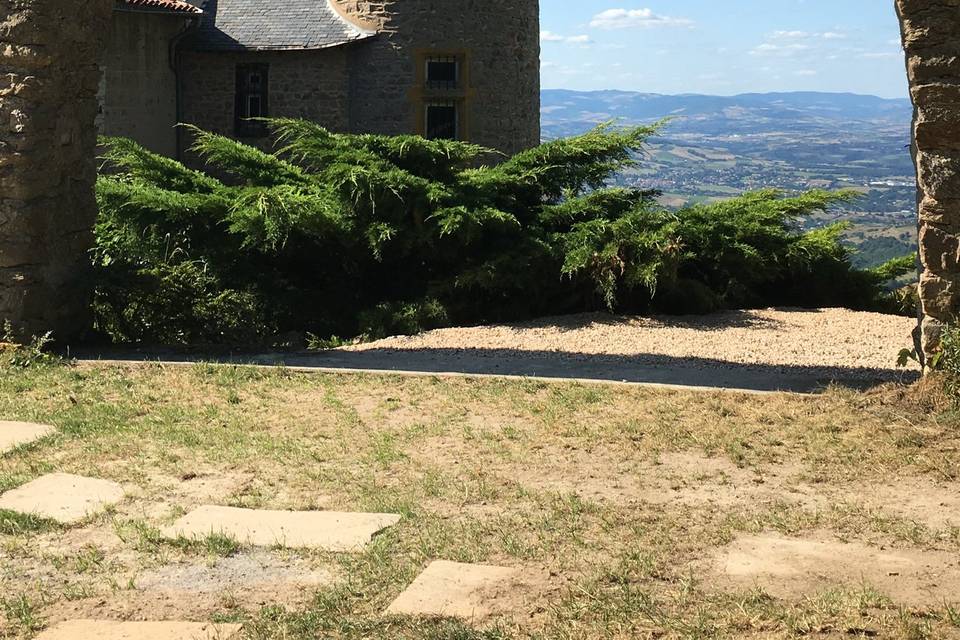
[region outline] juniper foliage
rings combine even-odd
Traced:
[[[193,151],[209,169],[204,173],[154,154],[126,139],[104,139],[104,167],[96,188],[101,212],[96,228],[96,314],[98,328],[115,341],[175,344],[262,344],[285,332],[375,337],[451,324],[495,322],[587,310],[698,312],[734,307],[780,304],[874,308],[885,303],[884,282],[913,268],[905,260],[870,272],[854,269],[836,226],[802,234],[797,220],[850,198],[850,194],[814,191],[789,198],[776,191],[760,191],[714,205],[700,205],[672,213],[658,205],[654,191],[609,187],[612,176],[632,163],[659,125],[627,128],[605,125],[583,135],[549,142],[492,165],[493,151],[472,144],[416,137],[336,134],[304,120],[280,119],[269,122],[276,139],[275,151],[268,152],[195,128]]]

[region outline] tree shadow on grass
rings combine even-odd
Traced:
[[[627,356],[548,351],[524,351],[479,348],[457,349],[436,348],[422,349],[383,348],[358,351],[341,350],[253,355],[225,355],[206,357],[201,354],[151,353],[112,353],[93,358],[124,361],[207,362],[240,365],[282,366],[320,371],[473,375],[632,383],[766,392],[781,391],[812,393],[820,391],[832,384],[859,389],[865,389],[888,382],[913,382],[919,378],[919,371],[835,366],[811,366],[738,363],[707,357],[675,357],[656,354],[640,354]]]

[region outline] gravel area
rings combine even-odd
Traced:
[[[650,318],[587,314],[550,318],[521,324],[435,330],[416,336],[392,338],[345,348],[351,352],[440,350],[446,352],[468,351],[480,356],[484,352],[521,355],[525,353],[554,354],[558,357],[598,356],[625,357],[637,362],[658,362],[665,358],[689,360],[690,364],[709,367],[725,365],[802,368],[827,373],[833,369],[843,369],[848,377],[852,370],[877,371],[894,371],[899,350],[912,347],[911,333],[917,320],[904,317],[837,309],[806,310],[768,309],[764,310],[726,312],[703,316],[668,317],[664,316]]]
[[[525,378],[573,380],[760,392],[792,391],[802,393],[817,392],[832,383],[864,389],[879,383],[916,380],[920,368],[898,369],[895,364],[901,348],[911,348],[916,319],[840,309],[805,310],[771,309],[678,317],[639,317],[587,314],[556,317],[511,325],[444,329],[329,350],[223,356],[214,360],[226,363],[292,367],[315,371],[393,373],[404,375],[501,376]],[[85,359],[112,362],[143,360],[173,362],[211,361],[209,354],[136,353],[86,354]]]

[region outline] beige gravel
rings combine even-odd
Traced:
[[[435,330],[416,336],[391,338],[347,348],[352,351],[389,350],[478,350],[554,353],[561,355],[581,355],[628,357],[641,363],[646,357],[653,361],[663,357],[691,359],[691,363],[707,366],[729,363],[743,365],[768,365],[828,369],[840,366],[847,369],[894,370],[899,350],[912,347],[911,333],[917,324],[913,318],[837,309],[806,310],[768,309],[764,310],[726,312],[703,316],[668,317],[664,316],[650,318],[587,314],[548,318],[523,324]]]
[[[218,625],[188,622],[133,622],[78,620],[59,624],[38,636],[36,640],[226,640],[237,637],[243,625],[235,624]]]

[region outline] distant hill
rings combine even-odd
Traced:
[[[546,132],[559,133],[558,129],[570,127],[579,130],[588,125],[616,119],[634,123],[649,122],[666,117],[674,117],[670,130],[679,133],[695,132],[722,135],[753,133],[773,127],[778,130],[805,132],[811,125],[824,126],[840,123],[859,127],[888,126],[908,126],[913,113],[909,99],[886,99],[858,94],[809,92],[746,94],[726,97],[695,94],[668,95],[614,91],[581,92],[564,90],[544,90],[542,94],[542,116]]]
[[[849,242],[863,247],[863,264],[872,264],[912,249],[914,229],[915,184],[913,163],[909,152],[912,105],[908,99],[889,99],[855,94],[810,92],[747,94],[726,97],[694,94],[668,95],[614,91],[580,92],[548,89],[542,93],[542,134],[545,139],[579,134],[603,122],[616,121],[621,124],[640,124],[671,118],[660,136],[653,139],[639,165],[619,178],[624,184],[661,189],[668,207],[713,200],[768,186],[791,191],[816,188],[861,190],[863,199],[808,224],[812,226],[843,219],[854,223]]]

